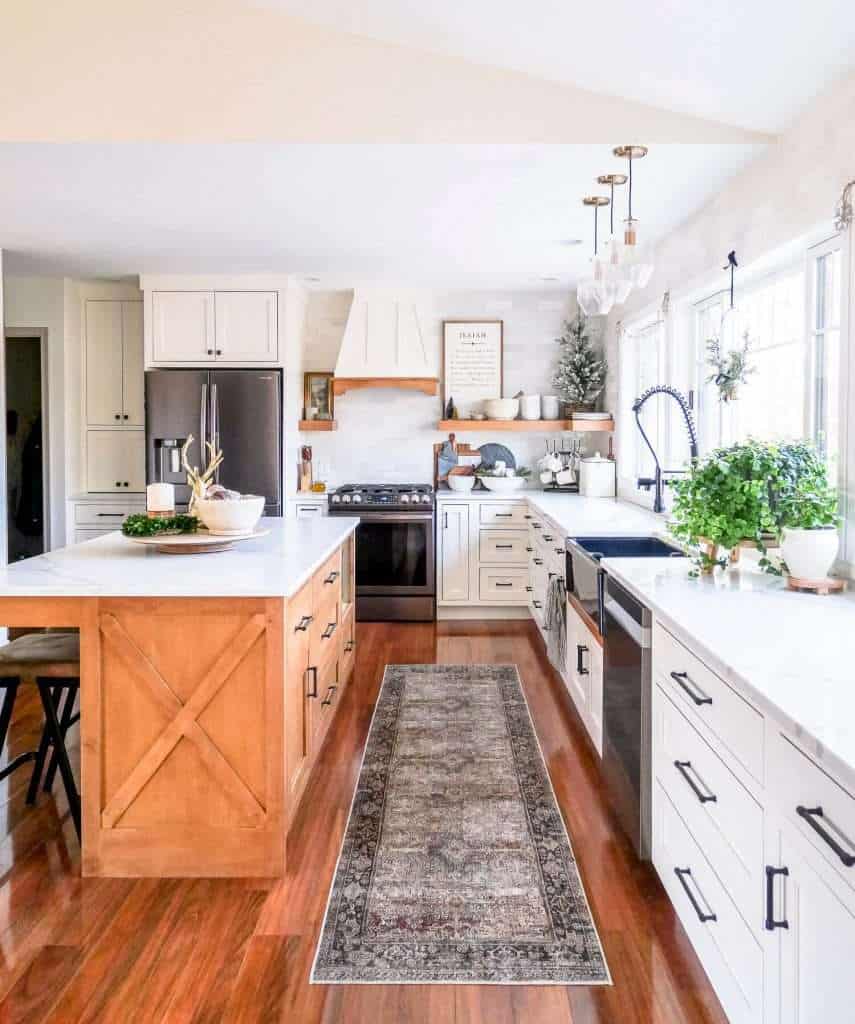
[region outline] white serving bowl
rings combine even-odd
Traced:
[[[498,492],[507,492],[520,490],[525,486],[526,482],[525,478],[516,476],[512,477],[499,477],[481,476],[481,481],[488,490]]]
[[[217,535],[245,535],[253,532],[263,514],[265,501],[264,496],[244,495],[238,500],[216,500],[206,499],[198,500],[195,507],[199,518],[210,533]]]
[[[486,400],[484,404],[484,409],[488,419],[503,420],[512,420],[516,418],[519,410],[519,399],[510,399],[500,398]]]
[[[457,492],[471,492],[474,486],[476,478],[472,475],[453,474],[447,477],[447,482],[450,490]]]

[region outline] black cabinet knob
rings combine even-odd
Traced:
[[[115,414],[114,418],[117,420],[121,419],[120,418],[120,414]]]
[[[128,414],[123,414],[123,417],[121,417],[125,420],[128,420],[129,417]]]
[[[216,349],[216,355],[221,355],[223,354],[221,349]]]
[[[205,353],[209,355],[214,354],[212,349],[207,349]]]

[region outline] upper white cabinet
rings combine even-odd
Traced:
[[[150,295],[151,339],[151,361],[156,364],[259,363],[275,363],[278,358],[278,333],[277,292],[272,290],[153,290]]]
[[[277,297],[275,292],[229,292],[215,292],[215,358],[234,361],[275,361],[278,354],[277,331]]]
[[[215,323],[214,294],[209,291],[155,291],[151,297],[151,323],[153,358],[155,362],[180,362],[196,364],[215,361]]]
[[[85,301],[85,395],[86,421],[88,426],[127,426],[140,427],[144,425],[143,319],[141,301],[91,300]]]

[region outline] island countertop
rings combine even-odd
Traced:
[[[265,537],[239,542],[230,551],[186,556],[164,555],[124,537],[118,532],[19,562],[0,570],[0,597],[291,597],[309,577],[355,530],[359,517],[324,517],[311,520],[264,519],[260,525],[271,532]]]

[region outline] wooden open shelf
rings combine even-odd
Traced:
[[[333,395],[340,396],[350,390],[383,388],[389,389],[417,391],[427,395],[436,396],[439,392],[439,378],[407,377],[385,378],[375,378],[333,377]]]
[[[614,419],[605,420],[577,420],[571,419],[543,420],[442,420],[438,423],[437,430],[454,432],[477,431],[483,432],[490,431],[530,432],[550,433],[558,431],[594,432],[604,431],[614,432]]]
[[[327,432],[337,430],[337,420],[300,420],[298,427],[299,431],[304,432]]]

